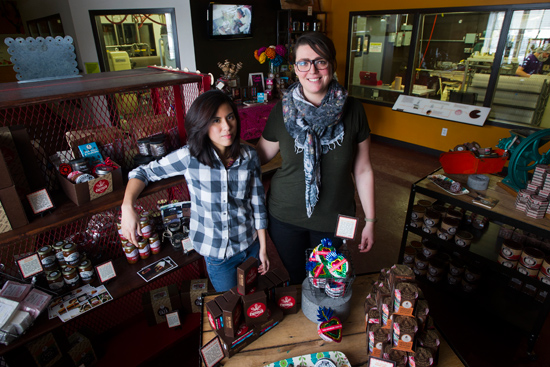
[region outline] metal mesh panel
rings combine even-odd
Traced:
[[[67,161],[78,155],[78,145],[93,141],[97,143],[104,158],[109,157],[121,166],[125,172],[134,167],[134,155],[139,152],[136,143],[138,139],[160,133],[165,133],[168,151],[179,148],[185,141],[185,131],[178,131],[178,126],[183,126],[185,116],[192,102],[202,91],[203,83],[190,83],[181,85],[139,90],[36,104],[23,107],[0,109],[0,127],[24,125],[33,145],[40,169],[44,173],[49,191],[59,189],[54,167],[50,162],[50,157],[55,154]],[[75,242],[95,263],[124,256],[121,247],[116,225],[121,210],[118,206],[99,214],[91,215],[32,237],[23,237],[8,243],[0,243],[0,262],[5,265],[5,273],[15,276],[20,276],[14,260],[24,254],[35,252],[41,246],[65,239]],[[100,333],[113,328],[141,312],[141,293],[170,284],[180,285],[183,280],[197,278],[204,274],[204,265],[196,263],[176,270],[150,283],[123,298],[115,300],[64,325],[63,328],[68,335],[85,325]],[[164,191],[150,195],[139,200],[138,205],[147,210],[155,210],[158,199],[185,201],[190,199],[186,184],[181,184]]]

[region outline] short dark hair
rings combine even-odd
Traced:
[[[229,104],[235,116],[237,123],[237,129],[235,138],[232,144],[229,148],[229,154],[228,158],[236,159],[240,153],[240,130],[241,126],[240,119],[237,108],[230,97],[221,91],[217,90],[210,90],[197,97],[189,109],[185,118],[185,127],[188,138],[187,142],[191,155],[197,158],[199,162],[213,168],[213,163],[216,159],[212,143],[208,135],[208,131],[212,123],[212,119],[220,107],[225,103]]]
[[[294,46],[294,54],[295,56],[299,47],[304,45],[308,45],[320,56],[328,61],[332,68],[333,73],[336,69],[337,64],[336,61],[336,50],[333,41],[328,37],[324,34],[320,32],[307,32],[298,38]]]

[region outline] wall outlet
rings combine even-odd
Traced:
[[[441,135],[443,136],[447,136],[447,130],[448,132],[447,128],[442,128]]]

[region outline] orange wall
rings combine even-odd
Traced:
[[[486,125],[481,127],[399,112],[392,111],[390,107],[385,107],[368,104],[364,104],[372,132],[377,135],[426,147],[442,151],[446,151],[460,144],[476,141],[483,147],[494,147],[500,139],[510,137],[509,129]],[[409,1],[397,0],[388,3],[384,2],[367,2],[363,0],[322,0],[322,10],[327,11],[329,19],[327,29],[336,46],[338,67],[337,73],[341,82],[344,80],[348,37],[349,19],[349,13],[353,11],[386,10],[396,10],[418,8],[481,6],[536,3],[544,3],[544,1],[534,1],[524,2],[518,1],[462,0],[449,0],[443,4],[440,0],[426,0],[413,3]],[[449,129],[446,137],[441,136],[442,127]]]

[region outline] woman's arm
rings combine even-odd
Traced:
[[[139,223],[139,218],[138,214],[134,209],[137,199],[146,186],[144,182],[136,178],[132,178],[128,182],[125,192],[124,198],[121,207],[121,228],[123,236],[131,243],[135,245],[137,242],[136,233],[141,236],[142,235]]]
[[[354,165],[354,174],[357,190],[366,218],[374,220],[376,218],[374,188],[374,177],[373,170],[370,159],[370,137],[358,144],[358,150]],[[369,252],[374,243],[374,229],[375,221],[367,221],[363,230],[361,240],[359,247],[360,252]]]
[[[262,165],[267,163],[275,157],[279,151],[279,142],[272,142],[265,139],[261,136],[255,148],[259,156]]]
[[[257,231],[260,244],[260,252],[259,250],[260,264],[258,271],[263,275],[270,270],[270,262],[267,253],[267,252],[266,229],[261,229]]]

